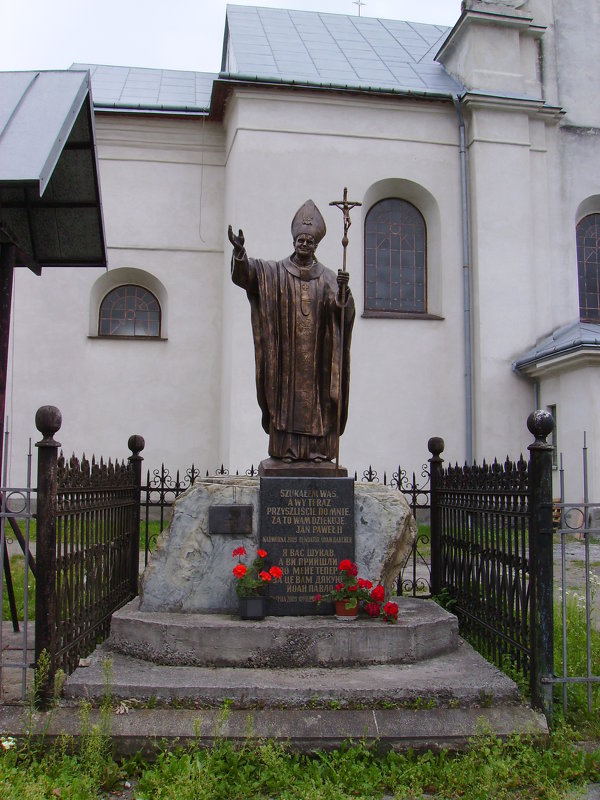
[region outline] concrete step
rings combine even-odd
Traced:
[[[63,689],[65,698],[72,700],[87,698],[99,703],[108,690],[116,698],[146,704],[160,703],[204,707],[230,706],[240,708],[368,708],[402,706],[426,707],[435,706],[488,707],[519,703],[519,694],[515,683],[476,652],[460,638],[457,648],[449,653],[415,663],[344,667],[250,668],[172,666],[155,664],[113,652],[106,642],[68,678]]]
[[[140,751],[149,758],[169,746],[193,745],[205,748],[224,738],[239,744],[249,742],[261,743],[266,739],[277,741],[294,751],[331,750],[350,740],[361,741],[387,749],[423,751],[445,749],[454,750],[465,749],[469,744],[469,740],[484,728],[503,738],[515,733],[525,733],[541,738],[547,736],[548,730],[544,716],[524,706],[505,705],[501,707],[481,708],[389,709],[363,710],[296,709],[256,709],[251,711],[230,709],[129,708],[127,713],[113,714],[110,719],[110,734],[116,755],[132,755]],[[0,730],[5,734],[17,737],[43,737],[46,745],[67,733],[77,744],[82,731],[82,715],[78,707],[59,707],[50,712],[35,714],[30,727],[29,717],[20,706],[0,706]],[[99,712],[92,709],[89,722],[98,725]]]
[[[458,628],[457,619],[432,601],[409,598],[396,598],[400,608],[398,624],[390,624],[362,617],[350,622],[341,621],[332,616],[296,617],[268,617],[259,622],[243,621],[231,615],[211,614],[140,612],[137,598],[112,616],[109,646],[116,652],[160,664],[183,666],[248,667],[266,668],[392,664],[413,663],[455,650],[458,643]]]

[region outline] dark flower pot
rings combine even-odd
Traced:
[[[346,607],[346,600],[340,601],[335,601],[335,615],[338,619],[342,619],[346,621],[350,621],[357,618],[358,612],[358,603],[356,606],[349,608]]]
[[[256,596],[252,597],[239,597],[239,604],[240,616],[242,620],[263,620],[266,614],[266,602],[267,598],[263,596]]]

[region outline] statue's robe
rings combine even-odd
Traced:
[[[340,434],[344,430],[347,417],[350,368],[350,341],[355,312],[353,298],[349,295],[344,314],[343,356],[340,376],[341,312],[336,275],[317,261],[309,268],[301,268],[289,258],[276,262],[232,257],[232,281],[246,290],[251,306],[251,317],[255,351],[257,396],[262,413],[262,426],[269,435],[269,456],[297,460],[331,460],[336,456],[337,434],[337,407],[341,395]]]

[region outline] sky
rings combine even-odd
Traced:
[[[224,30],[226,0],[0,0],[0,71],[67,69],[73,62],[213,72],[219,72]],[[460,16],[460,0],[362,0],[361,16],[424,22],[452,26]],[[236,4],[357,15],[359,6],[352,0],[236,0]]]

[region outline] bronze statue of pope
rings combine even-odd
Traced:
[[[339,433],[343,432],[347,417],[350,368],[350,342],[355,313],[354,302],[348,286],[348,273],[339,270],[337,276],[316,259],[315,252],[326,231],[325,221],[312,200],[308,200],[296,213],[291,226],[295,253],[280,261],[269,261],[247,257],[242,229],[236,236],[229,225],[228,236],[233,247],[232,264],[232,281],[246,291],[250,304],[255,353],[257,397],[262,413],[262,426],[269,436],[269,455],[284,462],[329,462],[336,457],[338,441],[338,404],[340,404]]]

